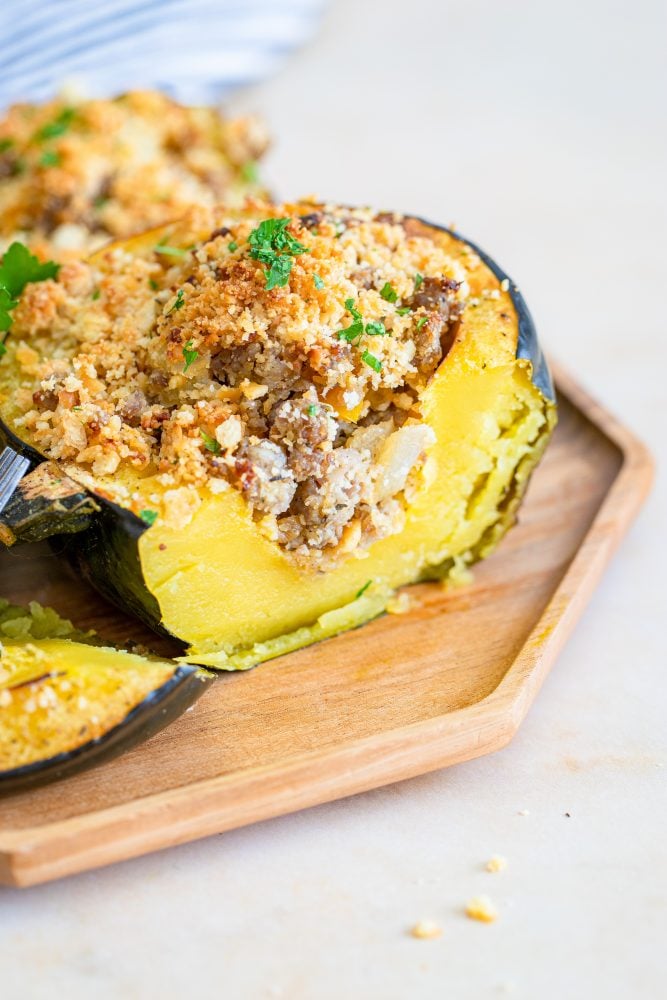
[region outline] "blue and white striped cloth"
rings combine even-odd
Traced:
[[[54,96],[66,84],[88,97],[106,97],[130,89],[157,88],[186,103],[213,103],[231,90],[257,81],[272,74],[291,50],[310,38],[327,0],[5,0],[0,6],[0,108],[16,101],[41,100]]]

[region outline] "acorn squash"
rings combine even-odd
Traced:
[[[0,794],[21,790],[69,775],[121,753],[154,734],[178,716],[203,693],[206,676],[195,668],[102,645],[94,635],[77,631],[52,610],[33,603],[28,611],[0,600]]]
[[[68,554],[104,596],[185,645],[184,661],[225,669],[245,668],[356,626],[382,613],[396,588],[419,581],[454,578],[467,566],[489,554],[514,521],[530,476],[541,456],[556,422],[555,394],[530,314],[518,289],[488,256],[455,232],[414,218],[388,215],[375,216],[308,203],[274,208],[251,206],[242,213],[218,212],[216,229],[195,219],[111,247],[91,260],[95,283],[106,296],[112,267],[141,266],[159,292],[148,352],[166,329],[160,348],[170,381],[165,393],[185,392],[193,379],[207,390],[214,371],[228,397],[240,385],[225,371],[198,330],[221,319],[208,297],[208,311],[187,327],[202,282],[188,268],[204,267],[217,254],[209,296],[238,293],[242,281],[256,281],[248,309],[259,300],[266,311],[286,293],[299,294],[298,308],[329,294],[323,274],[334,283],[332,257],[345,270],[343,288],[357,280],[360,298],[344,302],[348,324],[335,334],[360,372],[360,357],[379,374],[367,398],[384,399],[382,350],[395,350],[385,335],[411,324],[407,339],[433,326],[432,305],[390,270],[397,255],[405,250],[428,258],[430,244],[452,261],[451,288],[465,288],[465,301],[443,333],[436,368],[412,386],[407,423],[427,428],[417,473],[395,503],[402,510],[399,526],[361,546],[354,538],[338,542],[336,562],[323,567],[300,564],[270,531],[241,488],[199,487],[186,520],[179,522],[165,514],[165,469],[149,462],[139,472],[124,464],[96,475],[40,452],[37,433],[27,432],[17,392],[24,383],[20,352],[39,340],[19,316],[6,341],[7,354],[0,365],[0,402],[5,470],[4,513],[0,513],[0,537],[6,544],[68,532]],[[356,227],[375,226],[373,254],[386,264],[350,271],[359,261],[343,238],[341,251],[310,236],[352,217]],[[348,435],[363,418],[363,406],[331,389],[326,370],[306,368],[318,401],[307,408],[322,406]],[[249,226],[267,215],[275,222],[282,214],[294,222],[282,244],[278,226],[248,235]],[[221,467],[218,439],[201,430],[203,442]],[[357,305],[363,300],[376,317],[366,324]],[[20,460],[26,459],[32,471],[21,480]],[[223,471],[240,476],[238,460]],[[383,282],[384,265],[398,278]],[[150,270],[165,256],[160,273]],[[416,272],[415,289],[425,278]]]

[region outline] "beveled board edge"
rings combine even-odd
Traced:
[[[564,576],[520,652],[496,689],[481,701],[445,715],[364,738],[338,748],[311,752],[287,762],[209,779],[102,810],[37,827],[0,834],[0,883],[17,886],[33,885],[351,795],[489,753],[507,745],[519,727],[565,641],[575,625],[613,553],[645,499],[653,479],[653,461],[646,447],[558,365],[552,365],[559,393],[564,396],[621,451],[623,463]]]

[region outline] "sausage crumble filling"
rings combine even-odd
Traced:
[[[104,250],[90,262],[63,264],[57,279],[27,286],[17,309],[8,345],[20,366],[23,378],[17,398],[21,423],[40,452],[60,461],[70,475],[151,521],[157,516],[176,526],[184,526],[207,493],[234,489],[243,494],[259,527],[304,569],[325,570],[350,553],[360,555],[371,542],[401,530],[411,494],[428,474],[427,454],[435,436],[419,410],[423,390],[452,345],[467,293],[463,265],[400,217],[375,215],[372,211],[303,204],[276,206],[249,201],[243,210],[193,208],[188,217],[147,242]]]

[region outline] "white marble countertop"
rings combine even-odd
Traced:
[[[665,652],[665,481],[660,471],[655,488],[511,747],[493,756],[330,805],[31,890],[0,890],[0,994],[4,1000],[140,998],[288,998],[292,1000],[401,1000],[408,997],[472,1000],[504,994],[527,999],[664,997],[667,914],[667,656]],[[664,51],[667,13],[663,0],[639,0],[632,7],[596,0],[445,3],[441,0],[336,0],[318,38],[274,81],[245,96],[245,103],[266,113],[278,138],[271,168],[274,188],[287,196],[316,192],[329,198],[399,208],[458,225],[492,252],[520,283],[549,348],[665,459],[667,164],[664,100],[667,86]],[[467,898],[482,891],[495,899],[501,916],[492,926],[469,921],[461,912]],[[444,928],[439,940],[415,941],[406,929],[427,917]],[[508,871],[489,875],[483,865],[494,852],[508,857]]]

